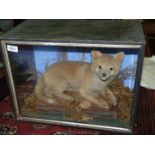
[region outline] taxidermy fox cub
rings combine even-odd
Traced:
[[[99,99],[94,95],[97,93],[105,94],[105,90],[106,91],[111,100],[113,105],[117,105],[117,101],[115,96],[107,87],[108,84],[116,77],[119,72],[121,63],[123,59],[124,55],[123,51],[118,53],[113,56],[107,55],[95,50],[93,50],[92,53],[92,63],[79,62],[69,61],[62,61],[55,64],[49,67],[41,77],[38,81],[38,82],[35,88],[35,96],[41,100],[47,103],[52,104],[55,102],[52,98],[54,96],[70,101],[74,101],[73,97],[63,93],[66,90],[70,90],[70,89],[78,91],[81,96],[88,101],[102,108],[109,109],[109,106],[107,102],[103,99]],[[80,106],[84,108],[91,105],[85,105],[84,104]]]

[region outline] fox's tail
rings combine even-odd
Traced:
[[[45,85],[43,77],[42,77],[38,80],[38,84],[37,82],[34,93],[35,97],[40,100],[47,103],[52,104],[54,103],[54,100],[53,99],[48,97],[44,95],[43,88],[45,88]]]

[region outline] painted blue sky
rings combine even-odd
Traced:
[[[47,66],[51,65],[57,62],[58,60],[58,51],[61,51],[61,48],[57,47],[38,46],[37,46],[35,46],[34,49],[35,62],[37,71],[41,72],[39,73],[44,73],[45,70]],[[91,62],[91,53],[90,55],[91,50],[89,49],[84,49],[84,52],[82,52],[82,49],[76,50],[78,49],[67,49],[67,60],[70,61],[78,61],[82,60],[87,62]],[[136,53],[134,55],[133,51],[132,54],[126,54],[125,52],[125,56],[121,66],[121,69],[123,69],[127,67],[132,66],[137,62],[138,57]],[[130,77],[124,81],[124,85],[130,88],[131,89],[133,89],[135,81],[135,77]],[[83,54],[84,53],[86,54]]]

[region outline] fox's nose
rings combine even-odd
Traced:
[[[105,77],[108,75],[106,73],[102,73],[102,76]]]

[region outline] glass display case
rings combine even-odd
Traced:
[[[18,120],[22,120],[38,122],[58,124],[114,131],[131,133],[135,117],[137,100],[140,80],[143,60],[145,42],[140,23],[135,20],[59,20],[27,20],[5,35],[1,39],[1,44],[11,92],[15,113]]]

